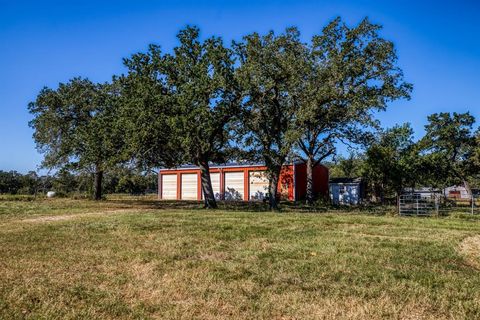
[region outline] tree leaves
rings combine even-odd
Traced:
[[[479,168],[475,166],[474,155],[476,146],[476,142],[473,127],[476,119],[469,113],[454,113],[453,114],[447,113],[436,113],[429,116],[428,119],[429,123],[425,126],[426,134],[421,143],[424,155],[430,163],[430,171],[435,174],[435,179],[440,185],[445,186],[452,184],[464,184]]]
[[[80,170],[90,168],[96,164],[102,166],[115,154],[121,149],[121,139],[114,133],[111,125],[112,121],[112,111],[113,105],[109,103],[108,92],[109,86],[105,84],[95,84],[87,79],[75,78],[66,83],[60,83],[57,90],[46,88],[41,90],[35,102],[29,103],[29,110],[35,117],[29,124],[35,130],[34,137],[38,150],[46,155],[42,165],[48,168],[58,168],[67,167]]]
[[[355,27],[349,28],[338,17],[324,28],[321,34],[313,37],[308,49],[305,73],[303,77],[305,83],[300,91],[301,97],[300,107],[297,113],[298,126],[301,133],[297,147],[307,157],[320,157],[330,153],[336,142],[364,143],[366,137],[364,132],[366,128],[377,129],[378,125],[373,117],[373,111],[385,110],[388,102],[400,98],[409,98],[409,94],[412,88],[411,84],[404,83],[402,70],[396,65],[397,57],[393,44],[379,36],[380,26],[370,23],[366,18]]]

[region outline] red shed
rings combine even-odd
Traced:
[[[268,189],[268,181],[265,175],[266,167],[261,164],[228,164],[219,166],[211,165],[210,172],[213,190],[216,198],[220,200],[260,200],[264,198]],[[197,166],[185,166],[173,169],[163,169],[159,171],[158,186],[158,195],[159,199],[187,200],[202,200],[200,170]],[[302,162],[288,164],[283,166],[278,187],[278,191],[282,199],[293,201],[303,199],[306,193],[306,164]],[[319,165],[314,168],[314,180],[315,192],[324,195],[328,195],[328,170],[325,166]]]

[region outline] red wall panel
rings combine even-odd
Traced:
[[[313,173],[314,187],[314,192],[319,195],[328,196],[328,185],[329,177],[328,168],[322,165],[318,165],[314,167]],[[305,163],[295,164],[295,172],[296,200],[301,200],[305,198],[306,194],[307,176],[306,172],[307,168]]]
[[[279,183],[277,189],[280,198],[292,201],[294,201],[294,169],[293,165],[286,165],[282,167],[282,169],[280,175]]]

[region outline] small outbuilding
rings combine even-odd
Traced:
[[[442,191],[444,191],[444,196],[450,199],[459,200],[467,200],[471,199],[472,196],[470,192],[463,186],[454,185],[446,188]]]
[[[365,194],[364,195],[365,190],[364,185],[362,178],[332,178],[329,183],[330,198],[333,204],[338,205],[358,205],[363,201]]]
[[[219,200],[238,200],[249,201],[262,200],[268,196],[268,180],[265,173],[267,168],[262,164],[257,164],[230,163],[230,164],[210,166],[210,176],[215,197]],[[158,198],[166,200],[203,200],[200,171],[199,167],[193,166],[183,166],[175,169],[163,169],[159,171],[158,184]],[[287,164],[282,167],[278,189],[281,199],[292,201],[304,199],[306,192],[306,164],[302,162],[296,162],[291,164]],[[326,195],[328,194],[328,170],[325,166],[317,165],[314,169],[313,179],[316,193]]]

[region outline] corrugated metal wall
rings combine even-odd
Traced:
[[[217,199],[234,200],[253,200],[262,199],[267,193],[268,183],[266,177],[262,174],[266,171],[266,166],[254,165],[250,166],[214,167],[210,169],[211,178],[213,191]],[[181,168],[172,170],[167,169],[159,171],[159,198],[164,199],[202,200],[203,196],[200,183],[200,172],[199,168]],[[297,164],[293,165],[285,165],[282,169],[279,183],[277,189],[281,198],[287,200],[300,200],[304,197],[306,188],[306,175],[305,164]],[[321,166],[317,166],[314,170],[315,192],[328,195],[328,168]],[[180,181],[177,181],[177,174]]]
[[[360,184],[339,184],[335,183],[330,185],[330,197],[333,203],[337,205],[355,205],[359,204],[360,198],[359,200],[360,190]]]
[[[181,177],[181,199],[184,200],[197,200],[198,198],[198,176],[197,172],[192,174],[182,174]]]

